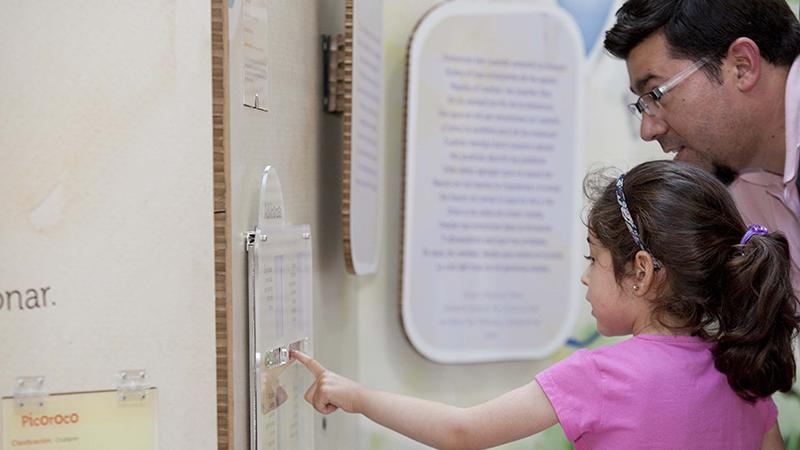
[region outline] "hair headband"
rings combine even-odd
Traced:
[[[646,247],[642,241],[637,227],[628,208],[623,189],[623,181],[625,176],[625,172],[618,177],[615,188],[617,202],[620,208],[623,219],[634,241],[641,250],[650,253],[653,260],[654,269],[657,270],[661,268],[661,264]]]

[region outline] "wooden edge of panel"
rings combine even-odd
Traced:
[[[352,112],[353,62],[354,6],[354,0],[345,0],[345,46],[344,69],[345,78],[344,83],[343,129],[342,176],[342,234],[345,263],[349,273],[356,274],[353,258],[351,235],[351,186],[352,164]]]
[[[229,124],[228,75],[229,71],[228,32],[228,6],[226,0],[211,0],[212,93],[213,150],[214,241],[215,297],[216,402],[217,434],[217,445],[219,450],[233,450],[233,412],[232,317],[231,248]]]

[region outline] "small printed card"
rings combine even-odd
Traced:
[[[2,433],[3,449],[62,450],[157,450],[157,390],[152,388],[147,390],[145,398],[120,401],[116,391],[58,394],[49,395],[42,406],[34,405],[18,406],[13,398],[3,398],[2,413],[3,422]]]

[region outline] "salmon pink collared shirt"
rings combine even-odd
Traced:
[[[796,292],[800,297],[800,196],[797,189],[798,165],[800,161],[800,57],[798,55],[790,69],[786,84],[785,105],[786,151],[784,171],[783,176],[760,170],[743,170],[730,187],[730,191],[746,223],[758,223],[764,225],[771,231],[780,230],[786,235],[790,247],[792,283]]]
[[[567,438],[575,444],[575,450],[630,449],[670,450],[701,449],[747,450],[760,449],[764,435],[777,421],[777,408],[770,397],[750,403],[738,397],[728,383],[726,377],[715,368],[710,343],[693,336],[670,336],[641,334],[622,342],[592,350],[580,350],[536,376],[537,381],[550,401]]]

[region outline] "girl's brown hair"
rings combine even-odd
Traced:
[[[779,232],[753,236],[744,246],[739,244],[747,228],[725,186],[707,172],[689,165],[670,161],[653,161],[638,165],[624,176],[624,192],[628,208],[646,248],[661,264],[664,275],[660,293],[653,305],[654,316],[665,327],[682,330],[716,343],[713,352],[716,368],[726,375],[730,385],[740,397],[750,401],[770,395],[777,391],[788,392],[793,384],[795,369],[792,342],[800,326],[796,308],[797,302],[790,280],[790,261],[787,239]],[[615,193],[616,180],[601,172],[589,173],[584,182],[584,191],[591,204],[587,224],[597,239],[612,255],[615,276],[620,284],[639,249],[625,225]]]

